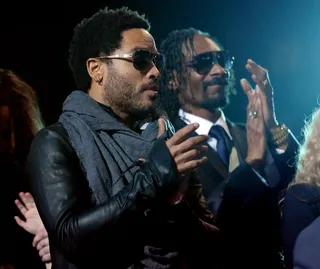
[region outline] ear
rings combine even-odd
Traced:
[[[179,86],[178,74],[176,70],[173,70],[172,75],[173,75],[172,79],[170,79],[168,87],[171,91],[172,90],[176,91],[179,87],[180,85]]]
[[[103,83],[105,71],[105,66],[99,59],[93,58],[89,58],[86,62],[87,71],[92,80],[93,81],[97,82],[100,85],[104,84]]]

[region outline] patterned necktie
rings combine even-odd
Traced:
[[[217,140],[217,152],[220,158],[224,163],[228,168],[229,166],[229,161],[232,148],[232,142],[230,138],[222,126],[218,125],[213,125],[209,131],[209,135]]]

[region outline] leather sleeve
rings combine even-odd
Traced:
[[[55,132],[47,128],[39,132],[32,143],[27,164],[28,175],[39,212],[47,230],[50,239],[60,252],[70,261],[77,260],[79,256],[88,254],[90,247],[95,245],[98,239],[125,239],[127,234],[125,231],[139,223],[146,217],[144,213],[147,208],[148,201],[154,198],[159,188],[173,181],[176,176],[175,164],[166,145],[164,140],[159,140],[155,143],[148,162],[142,165],[140,170],[136,173],[133,180],[117,194],[104,203],[97,206],[92,205],[90,190],[80,168],[79,161],[75,153],[68,142]]]
[[[197,173],[194,172],[190,174],[188,190],[186,197],[186,199],[190,207],[199,218],[204,222],[214,225],[214,216],[212,212],[208,209],[207,204],[202,192],[202,186],[197,177]]]

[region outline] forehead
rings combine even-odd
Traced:
[[[138,29],[133,29],[127,30],[122,33],[122,37],[123,37],[120,50],[127,52],[129,52],[133,51],[137,49],[144,49],[153,52],[157,52],[157,51],[154,39],[150,33],[144,29],[136,28]]]
[[[193,40],[193,44],[196,54],[200,54],[205,52],[214,51],[219,51],[221,50],[219,46],[211,39],[207,37],[199,35],[195,35]],[[183,54],[189,56],[189,57],[192,56],[187,54],[189,54],[187,50],[185,44],[182,48],[182,50]]]

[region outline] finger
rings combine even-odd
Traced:
[[[179,130],[173,135],[173,137],[168,140],[169,145],[175,145],[179,144],[186,139],[186,137],[192,133],[198,128],[199,128],[199,124],[197,123],[192,123],[194,124],[190,124]]]
[[[254,73],[259,75],[260,74],[264,74],[268,71],[267,70],[255,62],[251,59],[248,59],[246,67],[249,66],[250,68],[253,72]]]
[[[17,224],[24,229],[25,229],[26,225],[26,222],[22,220],[22,219],[17,216],[14,217],[14,218]]]
[[[39,241],[39,242],[36,246],[36,247],[38,251],[47,246],[49,246],[49,241],[48,237],[47,237],[43,239]]]
[[[250,84],[247,80],[243,78],[243,79],[240,80],[240,83],[242,88],[244,92],[247,96],[249,99],[253,90]]]
[[[185,163],[179,166],[179,171],[180,173],[184,173],[189,172],[195,169],[207,161],[209,159],[206,157],[202,157],[201,159],[193,160]]]
[[[265,129],[264,119],[263,115],[262,98],[263,95],[259,87],[257,87],[257,98],[256,107],[258,115],[257,120],[255,124],[256,124],[256,132],[262,133],[260,132],[265,132],[264,128]]]
[[[261,83],[267,79],[268,77],[268,71],[264,68],[253,61],[254,60],[249,59],[246,66],[247,69],[250,73],[255,75],[260,82],[258,83]]]
[[[208,147],[206,146],[202,146],[198,149],[193,149],[186,152],[180,155],[176,158],[176,161],[177,163],[190,161],[191,160],[195,158],[201,154],[202,152],[207,151]]]
[[[52,262],[51,261],[51,257],[50,253],[47,254],[41,257],[41,260],[46,263]]]
[[[256,108],[261,118],[263,115],[263,100],[266,101],[266,98],[261,89],[259,85],[257,85],[256,88],[257,94],[256,92],[257,97],[256,106],[258,108]]]
[[[247,120],[249,123],[254,120],[255,122],[257,118],[261,116],[260,114],[259,116],[259,111],[257,107],[258,105],[257,101],[258,99],[258,95],[256,90],[254,90],[252,94],[251,100],[249,104],[248,103],[247,112]],[[253,113],[255,112],[257,113],[255,117],[254,117],[250,114]]]
[[[40,241],[48,236],[47,232],[44,230],[42,230],[36,234],[34,238],[32,244],[34,248]]]
[[[260,88],[263,92],[264,90],[266,85],[265,85],[264,81],[261,80],[257,78],[258,77],[254,74],[252,76],[252,80],[258,85],[259,85]]]
[[[43,256],[50,253],[50,249],[49,246],[45,246],[47,247],[42,248],[38,253],[40,257],[44,257]]]
[[[32,204],[30,205],[35,206],[35,202],[34,198],[30,192],[26,192],[25,195],[25,197],[29,204]]]
[[[23,216],[25,216],[25,215],[27,211],[27,209],[17,198],[14,202],[17,207]]]
[[[166,127],[164,119],[160,118],[158,120],[158,127],[159,125],[158,130],[158,138],[164,134],[166,130]]]
[[[27,209],[30,209],[35,207],[35,203],[33,197],[30,193],[25,193],[21,192],[20,194],[19,192],[19,195],[22,201]]]
[[[178,145],[176,149],[177,153],[183,153],[190,150],[202,145],[199,145],[207,141],[208,140],[208,136],[206,135],[199,135],[194,137],[189,138],[183,142],[179,145]]]

